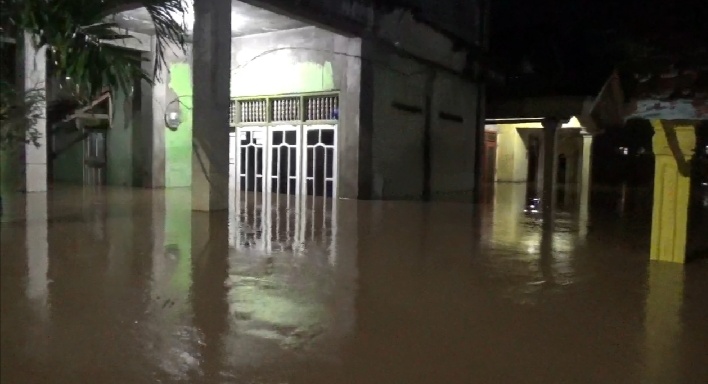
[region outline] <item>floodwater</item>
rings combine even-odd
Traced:
[[[572,203],[558,213],[554,233],[542,233],[538,217],[524,214],[525,187],[500,184],[489,202],[478,206],[462,203],[371,202],[280,199],[269,201],[257,196],[239,196],[230,214],[191,213],[189,190],[154,191],[121,189],[93,190],[63,187],[47,195],[6,196],[1,228],[1,383],[185,383],[300,384],[537,383],[708,383],[708,264],[701,259],[685,266],[648,262],[651,196],[643,191],[601,191],[595,194],[591,211]]]

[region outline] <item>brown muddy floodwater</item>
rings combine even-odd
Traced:
[[[499,185],[491,202],[478,206],[460,203],[369,202],[308,200],[300,203],[293,197],[263,201],[257,196],[239,196],[230,214],[191,214],[189,190],[154,191],[119,189],[86,190],[63,187],[51,193],[5,198],[6,211],[1,226],[1,383],[161,383],[322,384],[589,383],[708,384],[708,263],[700,260],[685,266],[648,262],[651,197],[640,191],[610,191],[595,197],[592,211],[573,206],[559,213],[554,233],[543,235],[537,217],[524,215],[524,186]]]

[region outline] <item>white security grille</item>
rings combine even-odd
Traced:
[[[252,99],[250,100],[244,100],[238,101],[237,107],[239,112],[239,121],[245,123],[263,123],[268,121],[268,99]]]
[[[297,121],[301,120],[301,108],[300,110],[302,99],[299,97],[291,97],[287,98],[272,99],[271,103],[272,109],[272,121],[278,122],[289,121]]]
[[[337,136],[338,100],[337,95],[316,95],[236,100],[232,102],[232,117],[239,117],[231,123],[235,125],[236,136],[235,151],[235,179],[232,184],[240,191],[259,192],[294,195],[301,194],[328,197],[336,197],[337,161]]]
[[[235,188],[233,243],[237,249],[255,249],[268,251],[289,250],[296,252],[307,241],[311,241],[321,235],[328,239],[331,230],[334,202],[328,198],[336,197],[337,163],[337,135],[338,99],[335,94],[237,100],[232,101],[232,124],[235,128],[232,150],[232,184]]]
[[[296,125],[278,125],[269,128],[268,156],[269,172],[268,185],[267,190],[271,193],[293,195],[299,191],[300,177],[300,168],[298,160],[299,156],[300,140],[300,127]]]
[[[236,141],[237,146],[236,157],[236,184],[239,190],[255,192],[263,192],[265,188],[266,159],[265,154],[267,135],[267,127],[238,127],[236,134],[237,134]]]
[[[306,142],[304,146],[306,152],[303,158],[303,166],[306,171],[304,179],[305,183],[302,193],[307,195],[320,196],[336,196],[336,125],[305,125],[303,128],[305,132]]]

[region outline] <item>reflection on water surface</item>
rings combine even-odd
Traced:
[[[648,263],[649,225],[643,192],[606,192],[592,210],[571,204],[558,213],[554,233],[542,233],[538,215],[523,213],[528,197],[524,186],[500,185],[486,204],[336,201],[279,196],[235,195],[230,213],[208,215],[190,212],[189,190],[148,191],[119,189],[87,190],[64,188],[47,195],[7,198],[1,233],[2,312],[2,383],[26,383],[380,383],[708,383],[708,305],[708,264],[699,261],[686,267]],[[617,198],[625,199],[623,215],[618,214]]]

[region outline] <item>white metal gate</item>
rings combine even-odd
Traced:
[[[317,95],[235,100],[231,110],[236,139],[232,150],[235,154],[235,189],[241,191],[296,195],[300,194],[327,197],[336,197],[337,164],[337,137],[338,99],[336,95]]]
[[[336,159],[336,125],[304,125],[303,128],[306,141],[304,144],[305,154],[302,158],[303,162],[303,167],[306,171],[304,179],[304,184],[301,193],[313,196],[337,196],[336,191],[337,162]]]
[[[277,125],[268,128],[268,156],[267,163],[269,167],[268,182],[266,190],[270,193],[292,195],[297,195],[300,188],[300,164],[298,160],[300,157],[301,138],[300,127],[296,125]]]
[[[234,131],[232,135],[232,177],[231,184],[235,191],[235,233],[234,245],[238,248],[255,248],[269,251],[277,245],[281,247],[299,247],[305,240],[304,210],[321,213],[331,219],[333,204],[327,200],[337,196],[337,140],[338,96],[333,94],[318,94],[270,98],[232,99],[231,118]],[[315,201],[319,202],[320,207],[313,207]]]
[[[262,192],[265,190],[266,174],[266,167],[267,127],[239,127],[236,132],[236,175],[236,184],[240,190],[252,192]]]

